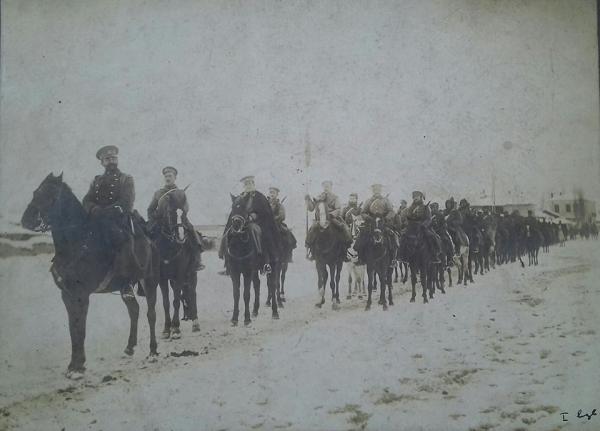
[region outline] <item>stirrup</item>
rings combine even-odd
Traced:
[[[263,268],[263,272],[266,274],[270,274],[272,272],[272,268],[271,268],[270,264],[265,264]]]
[[[135,298],[135,294],[131,285],[132,284],[128,284],[126,288],[125,286],[121,291],[121,294],[122,298],[127,299]]]

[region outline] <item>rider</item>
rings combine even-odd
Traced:
[[[149,231],[155,234],[166,221],[160,218],[159,205],[169,194],[176,190],[183,194],[184,201],[182,206],[183,214],[182,220],[185,227],[189,234],[194,251],[193,256],[193,267],[194,271],[198,271],[204,269],[201,259],[202,245],[200,238],[193,225],[189,220],[187,215],[189,210],[189,206],[187,200],[184,190],[179,189],[175,183],[178,173],[177,169],[171,166],[166,166],[162,171],[165,183],[164,187],[156,191],[150,204],[147,210]]]
[[[426,239],[432,251],[432,263],[439,263],[441,254],[441,241],[438,235],[431,229],[431,212],[428,206],[424,204],[425,195],[419,191],[413,191],[412,196],[413,202],[406,212],[406,217],[409,224],[414,223],[419,223]]]
[[[130,239],[129,217],[132,211],[135,197],[134,181],[131,176],[122,172],[118,168],[118,148],[112,144],[101,148],[96,152],[96,157],[105,169],[103,174],[95,176],[86,195],[82,200],[83,207],[88,214],[95,231],[104,242],[103,247],[115,273],[115,280],[119,282],[121,294],[125,299],[134,297],[131,281],[127,277],[128,272],[127,263],[129,259],[128,247],[126,247]]]
[[[280,238],[271,207],[267,199],[263,194],[256,190],[254,176],[245,176],[240,181],[244,185],[244,190],[238,198],[241,204],[245,209],[248,216],[247,227],[262,265],[262,270],[267,273],[271,272],[271,267],[270,263],[280,256]],[[219,252],[219,257],[224,258],[226,234],[231,225],[231,216],[225,228],[225,233],[222,238],[221,245]]]
[[[382,191],[383,187],[380,183],[371,185],[372,195],[364,204],[361,214],[367,222],[378,217],[382,219],[385,223],[384,231],[393,242],[397,249],[399,246],[399,240],[395,232],[391,228],[395,214],[391,203],[388,198],[383,196]],[[362,236],[367,234],[361,232],[361,238],[354,247],[357,248],[359,265],[364,262],[364,247],[365,243],[364,236]]]
[[[435,202],[430,205],[432,216],[432,227],[434,231],[440,238],[442,242],[446,244],[448,250],[452,250],[453,255],[454,254],[455,248],[453,241],[447,229],[446,221],[443,212],[441,211],[437,202]],[[449,265],[451,261],[451,256],[446,256],[447,260],[446,265]]]
[[[397,232],[401,234],[405,231],[407,224],[406,216],[407,212],[407,208],[408,208],[406,200],[402,199],[400,202],[400,205],[394,217],[394,226]]]
[[[341,216],[341,206],[338,197],[332,191],[332,182],[328,180],[322,182],[323,192],[313,200],[309,194],[305,195],[305,200],[308,211],[314,211],[318,202],[325,202],[331,223],[340,233],[346,250],[352,245],[352,236],[349,228],[343,220]],[[307,234],[305,244],[308,252],[307,259],[314,260],[312,247],[316,239],[316,234],[318,227],[317,220],[314,220]],[[347,255],[345,260],[350,261]]]
[[[342,213],[342,217],[347,225],[350,226],[352,223],[352,216],[358,216],[360,213],[362,204],[358,206],[358,197],[357,193],[351,193],[349,196],[349,200],[347,205],[343,208]]]
[[[287,256],[288,262],[292,262],[292,250],[296,248],[296,238],[286,224],[285,221],[286,216],[285,209],[282,202],[279,198],[279,194],[280,190],[276,187],[269,187],[269,194],[267,198],[272,209],[275,221],[283,240],[287,242],[289,247],[289,255]]]
[[[459,247],[461,243],[467,246],[468,242],[468,238],[463,229],[463,217],[459,210],[456,207],[456,202],[452,196],[445,203],[445,209],[444,213],[446,218],[446,222],[448,230],[454,236],[452,237],[455,245],[455,254],[459,255],[460,253]]]

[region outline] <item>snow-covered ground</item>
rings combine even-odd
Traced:
[[[553,247],[549,254],[541,254],[539,267],[503,266],[475,280],[475,285],[451,288],[428,304],[408,302],[407,286],[395,284],[395,305],[385,312],[377,305],[365,313],[363,300],[346,300],[345,270],[341,310],[332,311],[328,297],[324,309],[316,309],[315,271],[299,248],[288,273],[287,302],[278,321],[271,320],[263,288],[261,315],[248,327],[230,327],[232,300],[230,279],[216,274],[222,266],[215,253],[205,253],[206,270],[199,274],[198,297],[201,332],[192,334],[190,323],[184,322],[182,340],[159,340],[160,358],[157,363],[148,363],[148,330],[145,313],[141,313],[139,343],[134,358],[122,357],[128,333],[128,314],[118,295],[94,295],[91,300],[86,344],[88,372],[84,381],[72,382],[63,377],[70,353],[66,313],[48,270],[50,255],[0,259],[1,300],[0,305],[0,429],[55,430],[235,430],[239,429],[326,430],[370,429],[375,430],[431,430],[600,429],[600,415],[578,420],[577,413],[600,409],[600,283],[600,241],[570,241],[565,248]],[[168,354],[185,350],[199,351],[199,356],[175,357]],[[159,299],[157,329],[162,329],[162,309]],[[564,422],[560,413],[569,412]]]

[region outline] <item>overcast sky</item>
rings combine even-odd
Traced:
[[[2,2],[1,153],[0,175],[3,218],[19,218],[37,185],[48,173],[64,171],[64,178],[81,199],[94,175],[102,172],[94,153],[101,145],[114,144],[121,148],[120,167],[136,179],[136,207],[144,213],[154,190],[162,185],[161,167],[172,164],[180,170],[179,186],[191,184],[188,194],[194,223],[223,223],[230,207],[229,193],[239,193],[241,176],[255,173],[260,191],[273,184],[281,188],[292,224],[304,224],[303,195],[307,190],[316,195],[323,179],[331,179],[343,202],[353,190],[365,200],[370,183],[383,182],[395,205],[415,188],[422,189],[430,200],[467,196],[473,202],[491,191],[492,170],[497,172],[497,202],[541,202],[541,193],[582,186],[588,195],[597,198],[600,181],[598,67],[595,1],[249,1],[46,1],[10,0]],[[306,168],[306,148],[310,146],[311,164]]]

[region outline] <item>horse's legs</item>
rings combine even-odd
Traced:
[[[197,296],[196,292],[197,280],[197,272],[192,272],[186,284],[187,300],[189,317],[192,321],[192,331],[196,332],[200,331],[200,325],[198,321],[197,306]]]
[[[375,276],[377,277],[378,275],[380,282],[380,296],[379,303],[383,306],[383,310],[387,310],[386,294],[387,280],[387,268],[383,267],[385,268],[380,268],[379,271],[376,271]]]
[[[246,270],[243,275],[244,288],[243,295],[245,309],[244,316],[244,325],[248,326],[251,322],[250,315],[250,291],[252,280],[252,275],[253,275],[251,270]]]
[[[318,282],[319,302],[315,305],[320,308],[325,302],[325,287],[327,280],[328,273],[325,264],[317,262],[316,266],[318,278]]]
[[[234,327],[238,324],[239,311],[240,285],[240,277],[241,273],[234,270],[230,269],[230,276],[232,280],[233,290],[234,307],[233,314],[231,321]]]
[[[272,312],[272,319],[279,320],[278,307],[277,291],[277,287],[279,280],[280,274],[280,270],[279,263],[275,263],[273,266],[273,269],[271,273],[267,275],[267,283],[268,289],[272,299],[272,306],[271,304]]]
[[[427,268],[425,267],[421,267],[420,270],[420,280],[422,287],[422,295],[424,303],[428,303],[427,292],[428,285],[427,284],[428,280],[427,273]]]
[[[335,295],[336,303],[338,304],[340,303],[339,294],[339,287],[342,269],[343,264],[342,262],[338,262],[335,266]]]
[[[369,310],[371,306],[372,300],[373,283],[374,273],[373,269],[368,266],[370,265],[367,265],[367,276],[368,280],[367,287],[368,293],[367,302],[365,310]]]
[[[415,265],[411,263],[410,266],[410,273],[412,289],[412,293],[410,302],[415,302],[416,294],[416,288],[417,278]]]
[[[348,289],[347,300],[350,300],[352,296],[352,287],[353,281],[352,276],[352,272],[353,264],[349,265],[348,274]]]
[[[286,275],[288,267],[288,262],[286,261],[282,263],[281,271],[280,284],[280,297],[282,302],[286,302],[285,295],[284,287],[285,283]]]
[[[134,348],[137,344],[137,329],[139,314],[139,305],[135,297],[124,297],[122,294],[121,297],[127,308],[130,319],[130,332],[127,345],[124,352],[130,356],[134,354]]]
[[[387,274],[388,294],[388,302],[389,306],[394,305],[392,295],[393,285],[392,278],[394,273],[393,272],[396,267],[398,266],[394,265],[394,268],[388,268],[387,270]]]
[[[161,278],[159,283],[162,295],[162,300],[164,312],[164,328],[162,334],[162,338],[165,339],[170,337],[171,325],[170,309],[169,286],[169,282],[167,279]]]
[[[173,306],[172,331],[171,337],[174,339],[178,339],[181,338],[180,323],[180,306],[182,301],[183,283],[178,280],[171,280],[171,286],[173,293]]]
[[[155,308],[157,299],[157,295],[156,282],[153,280],[147,279],[142,281],[141,281],[146,298],[147,306],[147,315],[150,331],[150,356],[153,357],[158,355],[157,348],[157,343],[155,330],[156,318],[156,312]]]
[[[71,360],[68,369],[68,376],[73,373],[83,373],[85,369],[84,365],[86,360],[84,346],[86,331],[86,323],[89,304],[89,296],[85,294],[78,295],[74,293],[69,293],[64,290],[62,292],[62,299],[65,305],[68,314],[69,326],[72,347]]]
[[[252,278],[252,282],[254,289],[254,305],[252,315],[253,317],[257,317],[258,315],[260,300],[260,278],[258,274],[258,271],[254,270],[253,269]]]

